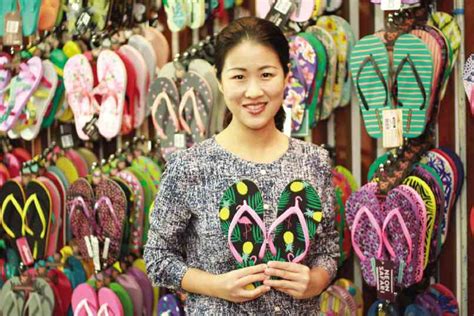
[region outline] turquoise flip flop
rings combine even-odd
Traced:
[[[393,61],[395,73],[393,86],[394,90],[393,95],[396,100],[396,104],[397,108],[401,108],[403,112],[403,137],[412,138],[420,136],[424,131],[426,123],[426,114],[430,105],[431,89],[431,85],[433,73],[433,59],[429,50],[425,43],[413,34],[405,34],[396,39],[393,56]]]
[[[391,104],[388,85],[389,71],[389,57],[384,43],[376,35],[370,35],[361,39],[356,45],[351,53],[350,62],[350,68],[355,85],[364,122],[368,133],[371,137],[376,138],[382,137],[382,114],[383,110],[391,108]]]

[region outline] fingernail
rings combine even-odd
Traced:
[[[269,285],[268,287],[267,285],[265,288],[265,291],[269,291],[270,289]]]

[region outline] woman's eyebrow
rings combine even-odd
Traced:
[[[244,71],[248,70],[246,68],[238,67],[232,67],[234,68],[230,68],[225,71]],[[272,65],[265,65],[260,67],[259,66],[258,70],[263,70],[268,68],[272,68],[277,69],[277,67]]]

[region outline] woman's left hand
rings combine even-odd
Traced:
[[[304,265],[296,263],[286,262],[271,261],[267,263],[268,268],[264,271],[267,276],[278,277],[281,279],[275,280],[268,279],[264,281],[264,285],[270,286],[270,287],[287,294],[297,299],[305,299],[313,297],[320,294],[319,285],[313,279],[315,275],[310,268]]]

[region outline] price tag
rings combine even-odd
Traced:
[[[175,134],[174,135],[174,144],[176,148],[181,149],[185,149],[186,147],[186,134],[182,133],[177,133]]]
[[[96,271],[101,271],[100,258],[99,242],[97,237],[93,236],[91,236],[92,249],[93,255],[93,261],[94,267]]]
[[[85,11],[81,13],[76,22],[76,32],[79,34],[84,34],[87,30],[91,24],[92,20],[92,18],[90,14],[86,11]]]
[[[15,12],[10,12],[5,15],[4,21],[4,29],[3,44],[7,46],[13,46],[22,45],[23,41],[22,30],[22,22],[20,13],[17,11],[13,11]]]
[[[382,115],[383,131],[383,148],[393,148],[401,146],[403,143],[403,131],[402,114],[402,110],[398,109],[394,110],[384,110]]]
[[[382,300],[386,300],[391,302],[395,302],[397,294],[395,287],[395,278],[394,274],[395,268],[395,264],[390,261],[382,261],[376,260],[377,293],[377,297]]]
[[[381,0],[381,8],[383,11],[387,11],[400,10],[401,6],[401,0]]]
[[[72,125],[70,124],[63,124],[65,125],[60,125],[60,140],[62,148],[67,149],[73,148],[76,144],[74,136],[74,129]]]
[[[28,243],[26,237],[22,237],[18,239],[17,238],[16,242],[19,253],[23,263],[27,266],[33,265],[34,261],[34,260]]]
[[[292,12],[295,8],[295,7],[292,1],[286,0],[277,0],[274,4],[265,18],[266,19],[272,22],[283,30],[284,27],[287,23]]]
[[[92,140],[97,140],[99,136],[98,128],[96,124],[96,123],[98,120],[98,116],[96,113],[92,118],[83,128],[84,133]]]
[[[91,240],[89,237],[90,236],[86,236],[84,237],[87,250],[88,255],[91,259],[93,257],[93,253],[92,249]]]
[[[110,238],[107,237],[105,240],[104,245],[103,254],[102,252],[102,257],[103,259],[107,259],[108,257],[109,248],[110,244]]]
[[[273,8],[282,14],[288,14],[292,8],[293,5],[291,1],[287,0],[277,0]]]

